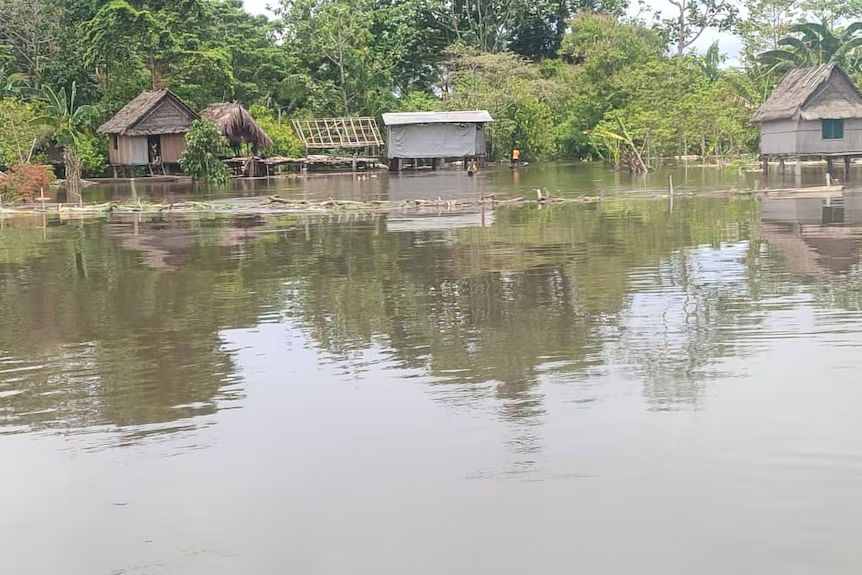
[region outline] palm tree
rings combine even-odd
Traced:
[[[72,82],[70,93],[67,94],[65,87],[56,92],[48,86],[44,86],[42,103],[44,115],[36,119],[50,127],[53,137],[57,144],[63,148],[68,199],[76,198],[79,204],[82,204],[81,162],[78,155],[79,138],[96,114],[95,106],[85,105],[78,105],[76,100],[77,94],[76,83]]]
[[[821,23],[805,23],[796,25],[790,28],[788,36],[778,41],[779,48],[764,52],[758,56],[758,61],[767,68],[766,73],[785,72],[795,68],[837,63],[849,73],[862,72],[862,35],[856,35],[862,28],[862,22],[855,22],[836,33]]]

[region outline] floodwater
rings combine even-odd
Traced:
[[[618,201],[426,217],[176,216],[112,216],[106,219],[0,219],[0,567],[14,575],[440,574],[846,574],[862,570],[855,530],[862,515],[862,383],[862,271],[862,194],[840,198],[758,199],[737,196]],[[354,198],[366,193],[410,197],[549,189],[569,194],[637,188],[591,167],[570,167],[512,173],[498,169],[470,179],[459,173],[266,181],[271,191]],[[675,181],[696,190],[745,185],[706,169]],[[121,188],[87,190],[93,196],[129,193]],[[666,173],[640,187],[660,188]]]

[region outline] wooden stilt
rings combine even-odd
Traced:
[[[851,156],[844,156],[844,172],[843,176],[845,181],[847,181],[848,180],[851,167],[851,164],[852,160]]]
[[[834,167],[833,158],[831,157],[827,157],[827,172],[831,177],[834,173]]]
[[[784,175],[786,170],[785,159],[782,155],[779,159],[779,168],[780,174]]]
[[[763,174],[768,174],[768,156],[764,155],[762,156],[761,157],[761,166]]]

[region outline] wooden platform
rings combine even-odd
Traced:
[[[95,184],[124,184],[132,182],[148,184],[165,183],[170,183],[180,181],[190,180],[191,178],[187,176],[169,176],[160,175],[156,176],[147,176],[132,178],[87,178],[86,181]]]
[[[353,171],[363,171],[379,169],[386,169],[385,165],[381,164],[379,157],[367,156],[341,155],[324,155],[310,155],[298,158],[280,156],[254,159],[256,165],[264,167],[266,174],[255,174],[259,175],[274,175],[277,168],[281,166],[287,166],[289,171],[304,172],[310,168],[319,169],[327,169]],[[248,157],[237,157],[224,160],[234,171],[241,170],[245,175],[252,159]]]
[[[761,189],[759,192],[771,198],[790,197],[794,198],[805,197],[836,197],[842,195],[844,190],[844,185],[835,185],[831,186],[818,186],[794,188],[774,189]]]

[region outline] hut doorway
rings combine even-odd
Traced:
[[[160,135],[147,135],[148,163],[150,174],[154,175],[155,170],[161,170],[163,174],[166,174],[162,153],[162,141]]]
[[[147,135],[148,157],[148,161],[152,166],[161,163],[162,154],[161,147],[161,136],[157,135]]]

